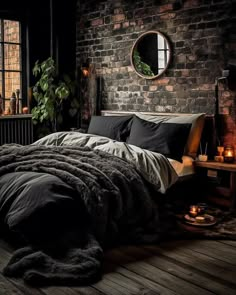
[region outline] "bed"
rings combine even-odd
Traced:
[[[101,275],[104,250],[118,244],[133,243],[155,243],[170,236],[175,226],[174,218],[166,218],[169,213],[165,206],[165,195],[181,178],[194,173],[192,162],[196,156],[204,123],[205,114],[167,115],[154,115],[139,113],[132,114],[124,113],[115,114],[107,111],[101,116],[93,116],[86,134],[78,131],[57,132],[44,137],[30,145],[24,146],[12,144],[0,146],[0,234],[11,234],[21,245],[15,252],[3,271],[4,275],[23,278],[26,282],[33,285],[88,284],[98,279]]]

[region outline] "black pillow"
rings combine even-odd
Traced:
[[[126,141],[126,140],[129,135],[130,130],[131,126],[131,122],[133,117],[133,115],[128,115],[130,116],[92,116],[91,119],[88,129],[88,133],[102,136],[110,138],[119,141]]]
[[[136,115],[133,119],[132,125],[129,138],[127,139],[127,143],[152,151],[160,153],[164,155],[169,158],[176,159],[174,160],[182,161],[182,156],[184,152],[185,144],[186,144],[191,126],[191,124],[183,124],[163,122],[157,123],[150,122],[139,118]]]

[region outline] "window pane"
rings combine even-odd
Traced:
[[[20,47],[19,45],[11,44],[6,44],[4,45],[4,49],[5,57],[4,55],[5,70],[20,70]]]
[[[10,72],[5,72],[5,96],[6,98],[10,98],[12,94],[12,92],[16,92],[16,89],[21,89],[20,84],[20,73]]]
[[[167,60],[171,59],[170,58],[170,53],[168,49],[167,54]]]
[[[159,70],[161,67],[161,69],[165,68],[165,62],[164,55],[164,51],[159,51],[158,54],[158,58]]]
[[[4,42],[20,43],[19,39],[20,35],[19,34],[20,32],[19,27],[19,23],[18,21],[4,20]]]
[[[158,49],[164,49],[164,43],[165,41],[163,37],[162,36],[158,34]]]

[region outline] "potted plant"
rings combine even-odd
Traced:
[[[33,96],[35,100],[35,105],[32,109],[32,118],[34,123],[41,123],[47,126],[50,132],[54,132],[58,131],[63,122],[63,108],[65,101],[69,101],[68,113],[72,117],[76,116],[79,111],[79,104],[78,100],[76,96],[77,90],[77,86],[75,82],[66,73],[59,77],[55,63],[52,57],[50,57],[42,62],[36,61],[36,62],[33,68],[33,75],[38,79],[36,83],[33,88]]]

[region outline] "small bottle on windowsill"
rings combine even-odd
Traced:
[[[28,114],[28,107],[23,107],[22,112],[24,114]]]

